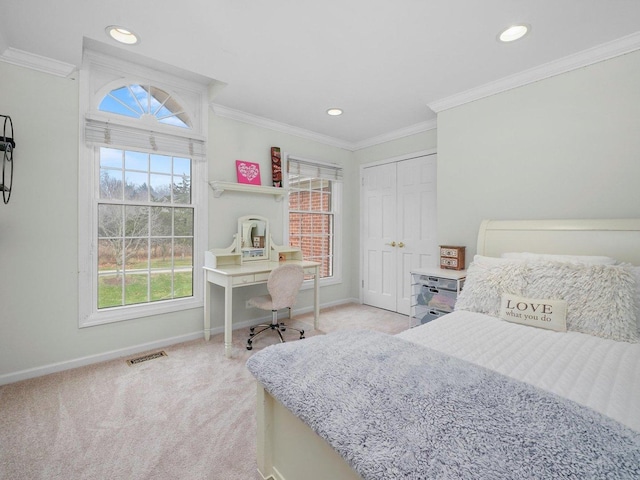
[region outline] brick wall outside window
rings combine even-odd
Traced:
[[[289,245],[300,247],[303,253],[303,259],[308,260],[321,262],[320,273],[320,278],[333,277],[334,227],[334,213],[332,209],[332,198],[331,181],[318,179],[306,179],[302,181],[290,181],[289,210]]]

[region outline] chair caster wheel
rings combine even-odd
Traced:
[[[252,348],[252,342],[249,340],[247,343],[246,349],[248,350],[252,350],[253,346]]]
[[[300,339],[305,339],[305,337],[306,336],[302,335],[301,334]]]
[[[250,327],[250,329],[249,329],[251,334],[252,334],[254,333],[255,327]]]

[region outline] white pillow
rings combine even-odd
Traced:
[[[526,252],[509,252],[501,254],[501,258],[534,261],[553,261],[584,264],[591,265],[612,265],[617,263],[616,259],[610,257],[602,256],[572,255],[548,254],[541,254]]]
[[[470,310],[498,317],[502,294],[507,293],[529,298],[567,301],[567,329],[619,341],[638,342],[639,338],[637,311],[638,286],[631,267],[623,265],[590,265],[560,262],[491,261],[475,263],[475,259],[468,269],[464,287],[457,300],[454,310]]]

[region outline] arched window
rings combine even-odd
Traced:
[[[151,85],[131,84],[111,90],[102,100],[98,108],[100,111],[113,113],[139,119],[148,117],[155,118],[159,123],[185,128],[191,128],[192,124],[180,103],[169,93],[162,89]]]
[[[86,90],[84,141],[87,153],[80,166],[81,195],[86,194],[87,202],[81,202],[80,248],[81,296],[80,327],[198,307],[202,304],[201,254],[206,247],[206,161],[203,113],[206,109],[205,88],[150,70],[144,76],[155,81],[124,81],[127,67],[140,74],[140,68],[127,65],[117,81],[113,69],[105,70],[102,61],[89,69],[89,77],[83,85]],[[90,90],[92,84],[103,84],[102,88]],[[174,87],[186,98],[175,94]]]

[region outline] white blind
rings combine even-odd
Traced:
[[[204,160],[206,156],[206,146],[203,140],[158,132],[147,129],[116,125],[107,122],[86,118],[85,123],[85,141],[89,144],[135,148],[169,153],[187,157],[197,160]]]
[[[318,178],[336,181],[342,181],[343,175],[343,170],[341,166],[333,164],[323,163],[306,160],[288,156],[287,172],[290,176],[303,177]]]

